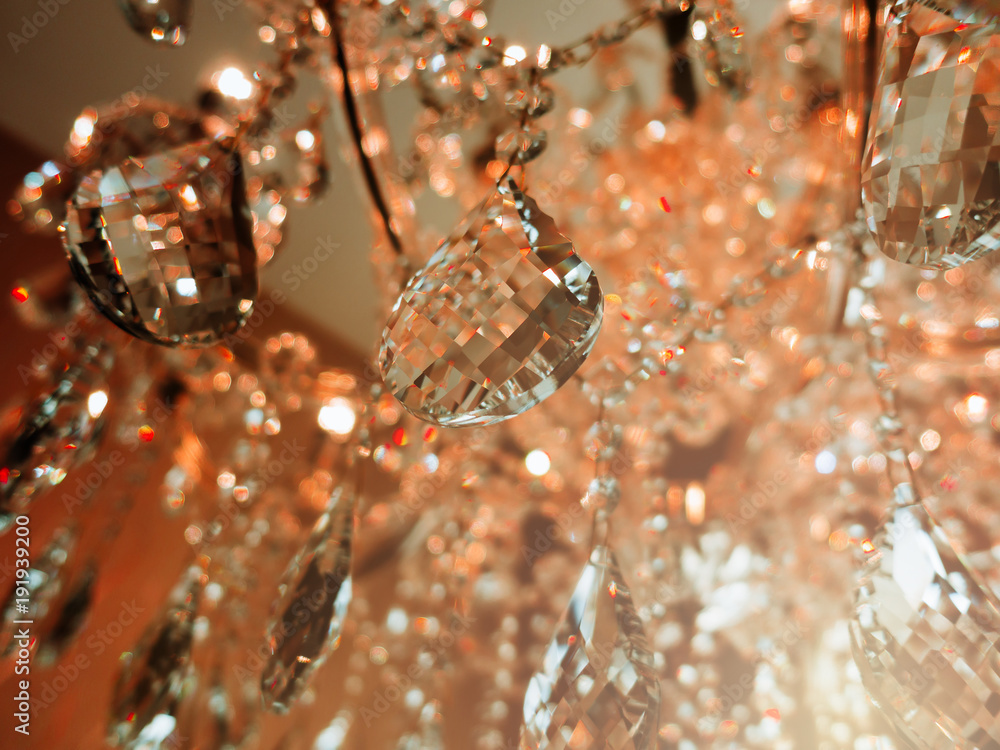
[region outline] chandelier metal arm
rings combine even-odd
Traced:
[[[358,103],[350,84],[349,67],[343,29],[343,19],[340,14],[337,0],[319,0],[318,4],[330,20],[334,62],[341,72],[343,83],[343,102],[350,135],[356,148],[365,184],[372,202],[393,252],[400,256],[405,256],[403,242],[394,227],[387,201],[377,176],[375,166],[363,147],[364,129]]]

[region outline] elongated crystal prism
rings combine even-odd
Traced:
[[[50,391],[31,406],[22,411],[14,429],[0,449],[0,534],[9,529],[17,515],[29,508],[38,494],[64,481],[68,472],[91,459],[103,434],[105,411],[110,395],[108,374],[115,360],[110,346],[98,342],[86,344],[78,361],[59,373]]]
[[[978,581],[922,505],[898,507],[874,540],[855,596],[856,610],[851,629],[853,650],[867,690],[906,740],[920,750],[1000,748],[1000,604],[989,590]]]
[[[945,268],[965,264],[1000,248],[1000,133],[997,113],[1000,109],[1000,27],[983,5],[951,1],[932,3],[921,0],[897,0],[890,8],[863,169],[862,190],[868,224],[882,253],[904,263],[930,268]]]
[[[382,338],[379,365],[387,387],[411,413],[423,420],[449,426],[488,424],[518,415],[555,392],[580,366],[592,348],[602,320],[603,302],[600,286],[592,268],[577,256],[570,241],[560,234],[553,221],[508,177],[438,249],[425,267],[414,276],[395,305]]]
[[[288,710],[304,689],[311,674],[339,645],[341,631],[352,595],[350,568],[353,531],[353,502],[349,496],[338,491],[326,513],[317,521],[307,545],[291,563],[279,588],[279,597],[272,608],[275,618],[268,627],[267,638],[271,653],[261,679],[261,689],[265,705],[273,711],[282,712]]]
[[[176,715],[190,671],[195,617],[203,586],[199,569],[192,568],[178,584],[161,614],[148,627],[139,643],[133,650],[122,655],[122,668],[113,694],[109,741],[114,746],[160,742],[169,736],[176,724]]]
[[[596,546],[593,551],[546,652],[542,667],[530,680],[524,703],[524,722],[520,742],[521,750],[561,750],[578,747],[599,750],[650,750],[655,746],[660,697],[660,688],[642,626],[614,554],[607,546]]]
[[[79,535],[74,527],[57,529],[53,539],[29,567],[23,580],[21,598],[28,598],[30,602],[30,613],[19,613],[17,607],[19,595],[17,582],[11,586],[9,592],[0,605],[0,657],[9,658],[9,668],[13,671],[14,656],[18,650],[19,642],[14,638],[18,628],[14,621],[28,619],[41,621],[48,613],[63,589],[66,562],[72,557]],[[33,638],[28,646],[28,651],[34,651],[38,640]],[[1,669],[0,674],[4,674],[7,669]]]
[[[63,239],[73,273],[97,306],[113,322],[135,336],[166,345],[202,345],[214,343],[240,327],[250,313],[257,294],[257,275],[251,221],[239,158],[209,140],[141,158],[130,158],[116,166],[94,171],[84,178],[69,204]]]

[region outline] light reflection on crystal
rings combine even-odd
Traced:
[[[382,339],[378,365],[388,388],[413,415],[443,425],[487,424],[515,416],[549,396],[575,372],[592,348],[602,319],[603,305],[600,287],[592,269],[576,255],[570,242],[558,232],[553,221],[507,177],[442,246],[407,286],[392,312]]]
[[[72,585],[63,601],[59,604],[50,620],[36,630],[41,643],[36,661],[41,666],[53,665],[82,631],[90,615],[94,599],[94,584],[96,580],[96,566],[92,562],[87,564]]]

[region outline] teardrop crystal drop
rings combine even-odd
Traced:
[[[1000,29],[994,19],[983,23],[985,12],[970,13],[973,4],[950,2],[930,4],[919,0],[897,0],[889,9],[863,169],[862,190],[868,225],[881,251],[890,258],[916,266],[939,269],[962,265],[1000,248],[1000,130],[996,127],[997,70],[1000,65]]]
[[[73,273],[100,310],[117,325],[137,337],[165,345],[208,345],[237,330],[250,314],[257,292],[257,274],[250,216],[239,157],[209,140],[145,157],[127,159],[116,166],[92,171],[81,183],[68,206],[67,218],[62,236]]]
[[[178,712],[176,729],[170,740],[184,739],[193,748],[232,750],[242,747],[244,742],[256,736],[256,717],[260,706],[255,684],[234,679],[237,672],[219,663],[196,679],[189,698],[185,700]],[[168,748],[173,744],[169,740],[164,747]]]
[[[56,609],[52,621],[44,624],[39,635],[41,644],[36,661],[41,667],[49,667],[56,663],[62,654],[83,630],[91,611],[94,600],[94,584],[98,578],[96,564],[92,562],[87,565],[77,581],[73,582],[65,598]]]
[[[608,750],[651,750],[655,745],[660,699],[660,688],[642,626],[614,554],[607,546],[596,546],[593,551],[545,654],[542,668],[530,680],[524,703],[524,722],[520,742],[521,750],[553,750],[580,747]]]
[[[0,534],[9,529],[17,515],[29,507],[37,494],[62,482],[70,470],[91,459],[103,432],[104,414],[109,398],[108,373],[114,361],[111,347],[103,344],[85,346],[78,362],[59,374],[58,381],[36,404],[24,410],[13,433],[0,454]]]
[[[53,539],[27,569],[26,579],[14,581],[0,611],[0,656],[11,658],[9,667],[13,668],[13,656],[22,644],[15,637],[19,628],[14,621],[27,619],[38,621],[45,617],[63,589],[64,568],[77,545],[77,532],[70,527],[57,530]],[[29,611],[18,611],[18,604],[27,600]],[[32,639],[27,647],[29,651],[34,650],[38,640]]]
[[[200,569],[192,568],[184,576],[170,597],[170,602],[157,619],[148,626],[138,646],[121,656],[121,669],[112,699],[112,712],[108,742],[114,746],[126,745],[138,739],[148,742],[159,742],[170,735],[176,725],[176,714],[189,675],[196,612],[203,587],[203,580]]]
[[[603,298],[594,270],[577,256],[570,241],[558,232],[553,220],[507,176],[495,190],[439,248],[424,268],[413,277],[396,303],[382,338],[379,362],[385,384],[406,409],[425,421],[449,426],[489,424],[518,415],[554,393],[582,364],[595,342],[603,315]]]
[[[852,647],[866,688],[897,729],[914,747],[924,750],[1000,747],[1000,602],[978,580],[922,505],[898,507],[867,549],[865,567],[855,595],[856,611],[851,625]]]
[[[192,5],[190,0],[119,0],[120,6],[127,20],[134,30],[156,42],[176,46],[184,43],[190,23]]]
[[[304,689],[312,672],[339,646],[341,632],[352,596],[350,569],[354,519],[352,498],[339,489],[331,500],[330,507],[317,522],[305,547],[291,563],[279,587],[279,597],[272,608],[275,618],[268,628],[266,636],[272,655],[265,665],[261,681],[261,690],[265,706],[279,714],[288,710]]]

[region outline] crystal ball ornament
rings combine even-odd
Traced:
[[[115,166],[92,171],[83,180],[69,202],[62,237],[72,271],[95,304],[114,323],[139,338],[169,346],[214,344],[237,330],[251,313],[258,287],[251,218],[238,156],[212,141],[202,141],[146,157],[131,157]]]
[[[1000,248],[1000,136],[996,114],[1000,101],[1000,29],[995,18],[996,4],[984,4],[973,11],[969,4],[954,1],[934,4],[933,8],[919,0],[899,0],[890,6],[862,174],[862,192],[868,225],[882,253],[895,260],[924,268],[942,269],[965,264]]]
[[[570,241],[559,232],[552,218],[541,211],[507,174],[492,193],[437,250],[424,268],[412,278],[395,304],[382,337],[378,366],[387,387],[406,409],[422,420],[446,426],[491,424],[520,414],[555,392],[583,363],[595,342],[603,314],[603,298],[595,272],[576,253]]]

